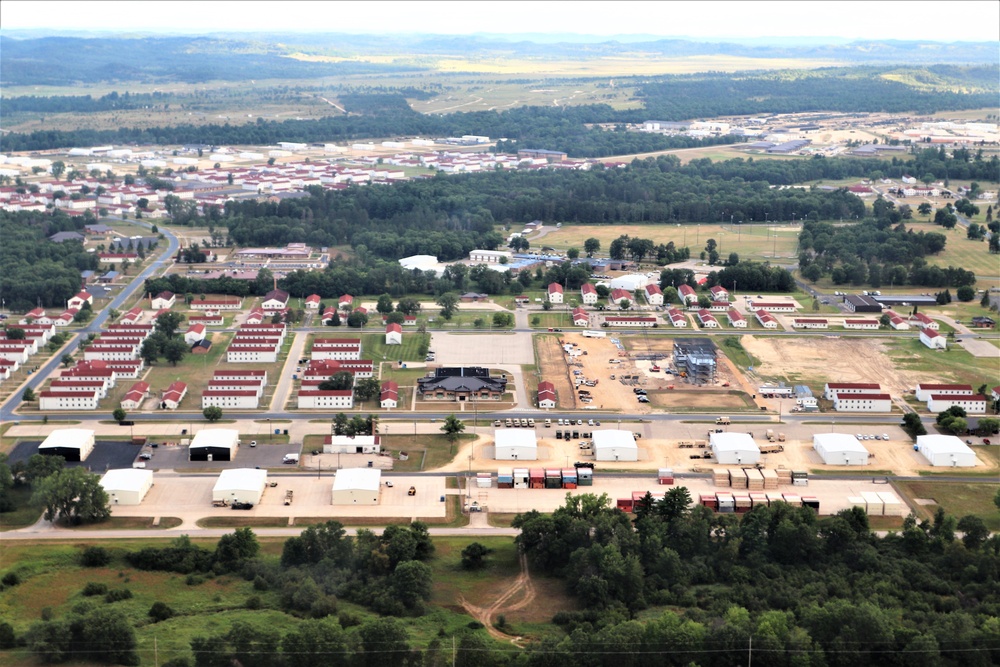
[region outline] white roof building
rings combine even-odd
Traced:
[[[917,436],[917,449],[929,462],[932,466],[955,467],[975,467],[977,463],[976,454],[956,436],[936,435]]]
[[[206,429],[196,433],[189,446],[189,460],[229,461],[234,460],[239,443],[239,431],[234,429]]]
[[[717,462],[721,464],[755,464],[759,462],[760,456],[760,450],[751,436],[745,433],[712,433],[710,437],[710,445]]]
[[[622,289],[631,292],[645,288],[649,280],[645,274],[628,274],[617,277],[611,280],[608,285],[610,289]]]
[[[84,461],[93,450],[95,446],[95,431],[86,429],[59,429],[52,432],[38,447],[39,454],[63,456],[66,461]]]
[[[250,503],[255,505],[259,503],[267,483],[267,470],[242,468],[225,470],[221,473],[213,489],[212,501],[226,501],[230,503],[237,502]]]
[[[99,482],[109,496],[110,505],[139,505],[153,484],[153,474],[151,470],[130,468],[108,470]]]
[[[400,265],[406,270],[412,270],[416,269],[421,271],[434,270],[439,274],[443,271],[438,261],[438,258],[432,255],[414,255],[398,260]]]
[[[853,435],[837,433],[814,434],[813,447],[827,465],[867,465],[869,458],[869,452]]]
[[[534,430],[523,430],[506,429],[495,431],[495,447],[494,460],[518,460],[525,461],[538,460],[536,435]]]
[[[345,468],[337,472],[332,488],[332,505],[378,505],[381,486],[381,470],[376,468]]]
[[[380,440],[380,436],[364,435],[350,436],[338,435],[327,437],[323,447],[323,453],[358,454],[377,454],[381,452]]]
[[[596,461],[638,461],[638,449],[634,434],[628,431],[620,430],[602,430],[593,432],[593,440]]]

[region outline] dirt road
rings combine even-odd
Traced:
[[[535,600],[536,592],[528,571],[527,558],[522,553],[519,557],[521,569],[520,575],[487,607],[483,607],[470,604],[464,597],[460,597],[460,604],[467,613],[484,625],[485,629],[493,638],[518,644],[522,638],[509,635],[496,628],[493,624],[493,619],[502,614],[523,609],[529,605]]]

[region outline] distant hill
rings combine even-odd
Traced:
[[[997,44],[982,42],[870,41],[843,42],[835,39],[805,45],[780,38],[764,44],[760,38],[735,42],[710,42],[685,39],[653,39],[633,41],[634,36],[602,41],[586,41],[586,36],[552,35],[471,36],[437,35],[385,35],[240,33],[237,39],[231,33],[190,36],[148,36],[136,35],[11,37],[9,33],[0,38],[0,85],[64,85],[83,82],[160,81],[202,82],[210,80],[244,80],[250,74],[259,79],[300,79],[339,75],[422,71],[432,67],[406,63],[376,64],[364,62],[309,62],[287,57],[296,53],[349,58],[376,55],[418,56],[515,57],[550,59],[590,59],[642,54],[664,58],[714,55],[736,57],[817,60],[847,64],[909,65],[950,64],[998,64]]]

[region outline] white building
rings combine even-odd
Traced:
[[[335,435],[331,436],[326,436],[322,453],[353,454],[379,454],[381,451],[380,436],[376,435],[338,436]]]
[[[598,299],[598,295],[595,286],[589,283],[584,283],[581,287],[581,295],[582,303],[586,305],[593,305],[597,303]]]
[[[974,393],[973,386],[965,384],[917,383],[915,390],[915,397],[920,401],[925,402],[929,400],[932,395],[947,396],[969,396]]]
[[[873,319],[845,319],[843,326],[846,329],[871,330],[878,330],[880,326],[879,320]]]
[[[337,472],[332,488],[332,505],[378,505],[381,487],[381,470],[376,468],[344,468]]]
[[[936,331],[928,327],[921,329],[919,336],[920,341],[926,346],[931,349],[939,349],[943,350],[947,348],[947,341],[945,337]]]
[[[400,324],[396,323],[391,323],[386,326],[385,335],[385,345],[402,345],[402,328]]]
[[[158,311],[160,310],[172,308],[176,302],[176,296],[174,293],[167,291],[163,291],[151,300],[151,308]]]
[[[189,346],[204,340],[206,336],[206,328],[204,324],[196,323],[190,326],[184,336],[184,340]]]
[[[634,434],[628,431],[620,430],[601,430],[592,432],[596,461],[638,461],[638,449]]]
[[[258,391],[250,390],[240,390],[206,389],[202,395],[202,409],[209,407],[217,407],[225,409],[257,409],[259,406],[259,399],[260,395]]]
[[[314,340],[311,351],[311,358],[314,360],[358,360],[361,358],[362,348],[360,338],[351,338],[347,339],[318,339]]]
[[[153,484],[153,474],[150,470],[129,468],[108,470],[99,482],[108,495],[111,505],[139,505]]]
[[[793,328],[812,329],[827,329],[829,326],[828,320],[820,318],[794,318],[792,324]]]
[[[298,396],[297,403],[298,409],[349,409],[353,407],[353,390],[300,390]]]
[[[644,289],[647,284],[649,279],[643,274],[628,274],[614,278],[607,284],[610,290],[621,289],[631,293]]]
[[[687,317],[679,310],[675,308],[670,308],[667,312],[667,316],[670,320],[673,327],[678,328],[686,328],[688,325]]]
[[[721,464],[755,464],[759,462],[760,456],[760,450],[751,436],[745,433],[712,433],[710,437],[710,445],[716,461]]]
[[[563,287],[558,283],[552,283],[548,285],[547,292],[549,302],[553,304],[563,304]]]
[[[231,504],[235,502],[248,503],[255,505],[259,504],[267,483],[267,471],[262,469],[241,468],[225,470],[221,473],[213,489],[212,500],[216,502],[225,501]]]
[[[876,383],[837,383],[829,382],[825,385],[823,397],[828,400],[835,400],[836,395],[841,394],[863,394],[880,393],[881,389],[880,384]]]
[[[747,323],[745,318],[735,308],[727,308],[727,316],[730,326],[737,328],[747,328]]]
[[[57,429],[50,434],[39,446],[38,450],[39,454],[63,456],[66,461],[84,461],[95,448],[95,431],[87,429]]]
[[[757,309],[754,313],[759,324],[766,329],[777,329],[777,320],[769,313],[765,310],[761,309]]]
[[[835,433],[814,434],[813,447],[826,465],[867,465],[869,458],[869,453],[854,435]]]
[[[519,460],[523,461],[534,460],[538,459],[536,434],[534,430],[505,429],[495,431],[495,447],[494,460]]]
[[[891,412],[892,406],[891,395],[882,393],[867,393],[863,394],[845,393],[837,393],[833,401],[835,410],[841,412],[875,412],[886,413]]]
[[[939,413],[947,410],[954,406],[959,407],[965,410],[967,414],[986,414],[987,398],[981,395],[964,395],[960,396],[933,394],[928,398],[927,405],[928,410],[935,413]]]
[[[719,328],[718,320],[706,309],[700,309],[697,313],[697,317],[701,328]]]
[[[239,430],[231,429],[212,428],[199,431],[192,440],[189,446],[189,461],[230,461],[234,459],[239,445]]]
[[[644,290],[645,300],[651,305],[663,305],[664,301],[664,296],[659,286],[655,284],[647,284]]]
[[[917,449],[929,462],[932,466],[953,467],[975,467],[977,463],[976,455],[970,448],[957,437],[942,435],[924,435],[917,437]]]
[[[278,348],[243,346],[235,347],[231,345],[227,350],[227,362],[232,363],[275,363],[277,360]]]
[[[470,251],[470,262],[477,263],[497,264],[504,263],[508,263],[512,260],[513,256],[512,252],[507,251],[485,250],[478,249]]]
[[[92,411],[98,408],[100,397],[100,391],[95,389],[91,392],[59,391],[42,391],[38,393],[39,409],[43,411],[54,410],[79,410]]]

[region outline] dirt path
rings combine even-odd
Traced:
[[[521,573],[508,588],[497,597],[492,604],[487,607],[482,607],[470,604],[464,597],[460,597],[460,603],[467,613],[478,621],[483,624],[490,636],[497,640],[508,641],[518,646],[522,638],[509,635],[497,629],[493,624],[493,619],[497,616],[508,612],[521,610],[531,604],[537,595],[529,574],[526,557],[523,553],[519,557],[521,568]],[[520,595],[519,601],[510,604],[507,603]]]

